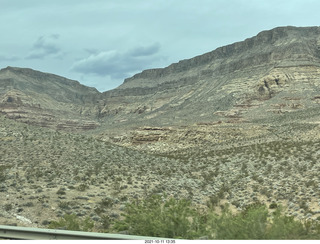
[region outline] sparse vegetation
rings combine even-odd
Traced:
[[[198,148],[183,149],[159,154],[145,153],[98,140],[90,135],[71,134],[16,123],[0,116],[2,129],[0,130],[1,160],[0,165],[3,179],[0,183],[0,197],[4,200],[2,207],[7,213],[0,218],[3,224],[17,222],[14,214],[18,214],[40,224],[57,221],[64,216],[73,214],[82,220],[88,216],[94,223],[93,231],[104,229],[112,232],[115,221],[122,223],[122,227],[129,225],[123,222],[126,217],[120,215],[128,202],[134,204],[154,194],[166,194],[174,197],[170,204],[182,204],[179,199],[184,199],[191,205],[185,205],[191,210],[180,217],[190,216],[200,209],[214,214],[225,210],[225,203],[228,203],[233,215],[244,210],[255,201],[263,201],[269,211],[277,211],[280,205],[288,202],[288,208],[282,209],[283,214],[296,220],[319,221],[320,215],[318,198],[320,179],[316,173],[320,169],[318,148],[320,148],[320,141],[303,140],[299,141],[282,140],[264,141],[229,147],[225,145],[208,144],[203,150]],[[208,236],[208,233],[203,233],[185,217],[184,227],[189,225],[188,238],[194,238],[198,235]],[[205,219],[198,219],[198,226],[210,223]],[[185,232],[180,231],[169,235],[179,237]],[[169,229],[160,231],[170,233]]]
[[[118,89],[104,93],[59,76],[21,68],[7,67],[0,72],[0,224],[59,228],[75,230],[116,232],[125,231],[132,234],[194,239],[319,239],[320,207],[320,132],[320,90],[318,61],[319,56],[318,29],[312,28],[305,30],[290,27],[264,32],[253,38],[171,66],[163,70],[149,70],[131,78]],[[260,40],[268,40],[271,35],[273,43]],[[282,64],[275,66],[274,60]],[[283,53],[286,59],[280,60]]]
[[[94,222],[89,219],[91,218],[88,217],[84,219],[83,220],[78,218],[75,214],[72,214],[70,215],[67,214],[65,215],[57,221],[53,221],[49,224],[49,228],[56,229],[61,229],[79,231],[92,231],[92,230],[94,226]]]

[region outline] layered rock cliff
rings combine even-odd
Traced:
[[[71,80],[55,75],[24,68],[7,67],[7,68],[0,70],[0,112],[4,114],[9,118],[24,122],[31,124],[60,129],[62,128],[75,130],[90,129],[96,128],[98,124],[94,119],[96,116],[97,111],[95,111],[94,104],[99,98],[100,93],[94,88],[90,88],[80,84],[79,82]]]
[[[309,27],[305,28],[291,27],[280,27],[267,31],[263,31],[256,36],[230,45],[219,48],[211,52],[173,64],[165,68],[146,70],[125,80],[123,84],[114,90],[108,91],[103,94],[105,105],[101,110],[100,116],[108,120],[124,123],[132,121],[135,123],[148,125],[183,124],[188,124],[196,122],[248,120],[273,116],[288,111],[295,111],[307,107],[315,108],[317,99],[313,100],[319,94],[320,50],[320,27]]]
[[[146,70],[127,79],[117,88],[102,94],[93,88],[85,87],[78,82],[54,75],[27,69],[8,67],[0,71],[0,111],[10,118],[29,123],[56,128],[92,129],[102,125],[102,129],[122,129],[146,126],[164,127],[174,125],[179,126],[206,123],[237,123],[269,120],[280,121],[290,120],[293,116],[297,120],[307,120],[312,123],[318,119],[319,111],[320,83],[319,79],[320,69],[320,27],[279,27],[268,31],[264,31],[253,37],[246,40],[222,47],[208,53],[186,60],[175,63],[165,68]]]

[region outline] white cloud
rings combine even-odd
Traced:
[[[94,74],[100,76],[109,76],[117,79],[121,78],[125,78],[134,72],[140,71],[148,67],[161,58],[157,53],[159,52],[160,48],[160,44],[156,43],[148,46],[140,46],[123,52],[115,50],[97,52],[96,50],[86,49],[87,51],[91,51],[91,53],[88,57],[81,59],[74,63],[71,69],[76,72],[86,74]]]

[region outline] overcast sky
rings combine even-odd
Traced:
[[[183,59],[187,59],[213,50],[221,46],[227,45],[253,36],[264,30],[271,29],[278,26],[320,26],[320,19],[319,15],[320,5],[320,0],[163,0],[0,0],[0,69],[8,66],[25,67],[59,75],[76,80],[85,85],[95,87],[100,91],[110,90],[120,85],[124,79],[146,69],[164,67]]]

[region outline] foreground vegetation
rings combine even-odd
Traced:
[[[296,220],[291,216],[284,215],[281,206],[276,206],[271,212],[266,205],[259,203],[252,204],[242,211],[236,214],[232,213],[228,205],[223,206],[222,214],[217,214],[213,209],[201,210],[192,205],[190,201],[183,199],[170,198],[159,195],[152,195],[146,199],[127,204],[123,220],[115,221],[111,223],[112,227],[110,230],[119,231],[125,231],[130,234],[136,235],[171,238],[194,239],[234,239],[238,240],[243,239],[320,239],[320,223],[316,221],[300,221]],[[74,215],[66,215],[58,221],[55,221],[50,224],[50,228],[58,228],[87,231],[93,229],[93,223],[87,218],[80,220]]]

